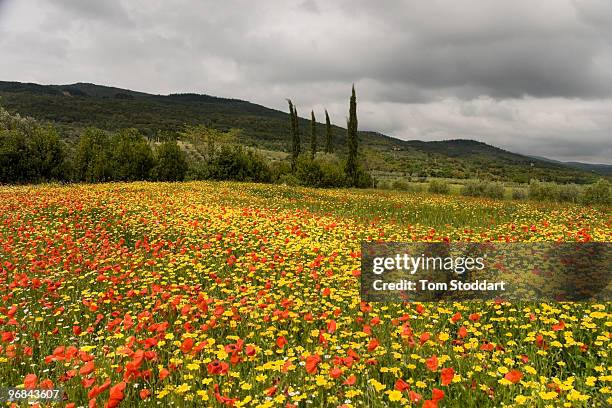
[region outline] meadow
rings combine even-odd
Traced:
[[[228,182],[154,183],[140,182],[90,185],[0,187],[0,385],[33,388],[62,387],[67,398],[57,406],[146,406],[417,407],[548,406],[587,407],[612,405],[611,303],[505,303],[501,302],[382,304],[360,302],[359,291],[359,255],[361,241],[612,241],[610,208],[374,190],[333,190]]]

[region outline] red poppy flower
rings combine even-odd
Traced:
[[[402,392],[410,389],[410,384],[406,383],[403,379],[399,378],[401,379],[396,380],[394,387],[395,390]]]
[[[106,405],[106,408],[114,408],[118,406],[124,398],[124,391],[126,387],[126,383],[123,381],[110,388],[109,399]]]
[[[336,331],[337,325],[335,320],[331,320],[328,322],[328,326],[327,329],[328,333],[332,334]]]
[[[165,369],[167,368],[162,368],[159,372],[159,376],[160,380],[162,380],[168,377],[170,374],[169,370]]]
[[[283,336],[279,336],[276,341],[276,346],[277,344],[278,348],[284,348],[284,346],[288,344],[288,343],[285,337]]]
[[[336,366],[329,371],[330,378],[331,377],[335,379],[341,376],[342,374],[342,370]]]
[[[455,372],[453,368],[443,368],[441,371],[441,383],[444,387],[445,386],[451,383],[455,375]]]
[[[345,385],[354,385],[356,383],[356,379],[357,379],[355,375],[353,375],[355,374],[351,375],[342,383]]]
[[[421,401],[422,399],[422,395],[413,391],[410,391],[409,393],[409,397],[411,401],[417,403]]]
[[[88,361],[88,362],[80,368],[79,373],[81,376],[85,376],[90,373],[94,371],[95,367],[94,365],[94,361]]]
[[[504,378],[509,381],[513,383],[518,383],[522,378],[523,377],[521,372],[517,370],[512,370],[505,374]]]
[[[305,366],[306,370],[309,374],[313,374],[317,372],[317,367],[321,360],[320,356],[315,354],[315,355],[308,356],[306,359],[306,364]]]
[[[438,363],[438,359],[436,355],[433,355],[433,356],[427,359],[426,360],[426,364],[427,368],[431,371],[436,371],[438,367],[439,361]]]
[[[186,354],[187,353],[192,349],[194,345],[194,341],[193,338],[186,338],[182,343],[180,348],[182,352]]]
[[[559,331],[564,329],[565,328],[565,324],[563,320],[560,320],[558,324],[552,325],[552,330],[555,331]]]
[[[437,388],[433,388],[432,391],[432,400],[437,402],[438,401],[444,398],[445,394],[444,391],[441,390]]]
[[[32,389],[36,388],[37,382],[37,376],[34,374],[27,374],[24,379],[24,385],[25,389]]]
[[[207,370],[209,374],[214,375],[222,375],[226,374],[229,368],[229,364],[222,362],[218,360],[215,360],[207,365]]]

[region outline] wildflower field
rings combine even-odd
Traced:
[[[612,241],[610,209],[375,191],[321,190],[258,184],[196,182],[179,184],[145,183],[65,186],[0,187],[0,387],[64,388],[66,399],[57,406],[270,406],[355,407],[610,406],[612,402],[611,303],[479,303],[369,304],[359,301],[359,253],[361,241]]]

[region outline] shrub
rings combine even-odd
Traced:
[[[29,181],[32,176],[32,169],[29,160],[29,155],[28,146],[24,134],[17,130],[0,130],[0,182],[9,183],[20,183]]]
[[[188,167],[185,154],[180,148],[174,140],[168,140],[157,147],[156,152],[156,159],[157,163],[153,172],[154,176],[157,180],[168,181],[180,181],[184,180]]]
[[[208,164],[204,168],[204,175],[208,178],[219,180],[252,181],[259,182],[269,182],[272,178],[272,174],[268,165],[264,157],[260,154],[250,149],[246,149],[241,146],[224,145]]]
[[[110,138],[104,131],[94,128],[88,128],[81,134],[74,158],[73,162],[74,178],[79,181],[96,182],[108,180],[112,179],[112,169],[110,143]]]
[[[438,180],[433,180],[429,182],[428,191],[432,193],[441,194],[448,194],[450,191],[450,187],[448,183],[444,181]]]
[[[319,163],[322,174],[321,187],[341,187],[345,185],[345,180],[344,167],[342,163],[338,160],[334,158],[326,157],[314,159]]]
[[[505,189],[503,184],[499,182],[475,181],[471,180],[464,185],[461,190],[461,194],[465,196],[482,197],[487,197],[497,199],[503,199],[505,195]]]
[[[558,186],[554,183],[546,182],[540,182],[536,180],[531,180],[529,187],[529,198],[534,200],[545,201],[557,201],[559,198],[559,190]]]
[[[470,196],[477,197],[484,196],[486,187],[486,183],[479,181],[469,180],[461,189],[461,194],[465,196]]]
[[[279,184],[283,184],[289,186],[296,186],[300,185],[300,180],[292,174],[283,174],[279,177],[278,182]]]
[[[0,108],[0,182],[15,183],[34,182],[48,180],[59,180],[65,177],[65,155],[63,145],[60,141],[57,131],[54,127],[50,126],[43,127],[32,120],[10,115]]]
[[[393,189],[392,182],[391,182],[387,180],[384,180],[377,183],[377,187],[378,189],[389,190]]]
[[[354,187],[361,188],[375,188],[377,181],[369,172],[362,168],[358,166],[357,173],[357,181]]]
[[[524,189],[520,188],[514,188],[512,191],[512,199],[519,200],[523,200],[527,198],[527,193]]]
[[[587,187],[584,193],[583,200],[584,204],[611,204],[612,200],[610,184],[606,179],[600,179],[595,183]]]
[[[114,179],[124,181],[145,180],[149,178],[151,171],[155,164],[155,160],[150,146],[146,140],[137,129],[124,129],[114,135],[111,142],[112,146],[112,170]]]
[[[581,194],[581,190],[579,186],[575,184],[565,184],[567,185],[562,185],[558,187],[559,200],[562,201],[575,203],[579,202]]]
[[[484,196],[495,199],[503,199],[505,195],[505,189],[503,184],[499,182],[488,182],[490,183],[486,183],[485,187]]]
[[[270,169],[272,177],[273,182],[284,184],[280,180],[285,176],[291,174],[291,168],[289,163],[285,161],[280,160],[274,161],[269,164]]]
[[[407,182],[401,179],[397,179],[393,181],[391,185],[392,189],[396,190],[405,191],[409,190],[410,186]]]
[[[299,158],[296,168],[295,176],[302,185],[314,187],[342,187],[347,185],[347,180],[344,173],[343,164],[335,158],[324,158],[318,157],[312,160],[304,156]]]

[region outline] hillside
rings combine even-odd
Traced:
[[[69,145],[75,143],[82,128],[92,126],[111,131],[128,127],[136,127],[149,137],[153,137],[161,131],[176,132],[188,125],[203,124],[221,129],[239,128],[243,130],[240,142],[246,145],[273,152],[288,151],[288,114],[246,101],[195,94],[155,95],[123,89],[84,83],[65,85],[45,85],[0,81],[0,103],[11,112],[54,123],[62,128],[64,137]],[[533,178],[552,181],[585,183],[596,179],[594,168],[585,169],[552,161],[515,154],[474,140],[454,140],[430,142],[400,140],[374,132],[360,132],[361,148],[369,169],[390,176],[426,176],[456,178],[478,178],[526,182]],[[344,153],[345,129],[334,125],[335,141],[339,154]],[[300,124],[302,135],[310,135],[310,121],[301,117]],[[318,132],[321,138],[325,133],[324,124],[318,124]],[[308,141],[308,136],[302,139]]]

